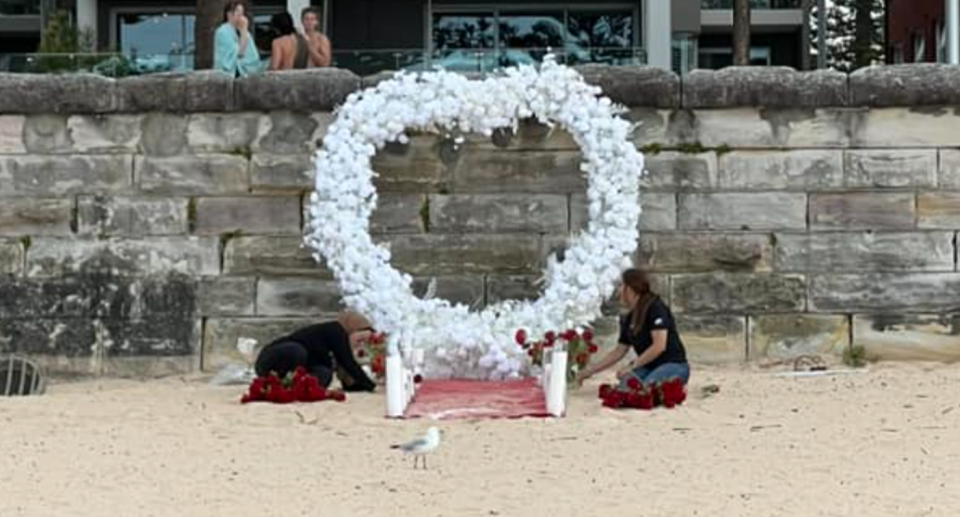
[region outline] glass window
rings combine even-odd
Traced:
[[[493,49],[495,42],[495,33],[494,16],[492,12],[479,14],[435,14],[433,18],[433,36],[434,48],[438,50],[459,49]]]
[[[194,36],[194,24],[195,18],[193,14],[162,13],[122,13],[118,17],[119,50],[134,61],[134,66],[142,73],[193,69]]]
[[[563,12],[545,13],[536,14],[511,12],[500,14],[498,22],[500,55],[499,66],[513,66],[523,64],[530,64],[538,61],[549,52],[563,52],[565,40],[564,17]]]
[[[925,47],[926,42],[924,37],[922,33],[918,33],[914,35],[913,42],[913,52],[914,62],[919,63],[925,61],[926,48]]]
[[[35,15],[40,14],[40,0],[0,0],[0,15]]]

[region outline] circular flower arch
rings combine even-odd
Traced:
[[[526,356],[514,343],[514,333],[522,328],[532,335],[589,323],[600,315],[603,302],[614,289],[622,268],[628,266],[636,249],[640,213],[639,181],[644,159],[630,140],[631,124],[618,116],[622,109],[600,95],[600,89],[587,84],[577,72],[548,58],[539,69],[528,66],[508,69],[498,76],[475,80],[444,71],[398,75],[368,90],[351,94],[339,110],[315,158],[315,192],[311,195],[310,220],[305,243],[320,253],[338,281],[346,305],[368,316],[398,346],[423,348],[426,353],[425,373],[430,376],[493,379],[519,376],[528,365]],[[476,312],[445,300],[417,298],[411,289],[412,277],[391,267],[389,248],[376,244],[369,233],[369,218],[378,204],[371,159],[388,142],[407,143],[406,130],[492,134],[497,128],[516,128],[519,120],[531,117],[551,126],[558,125],[570,132],[583,151],[581,169],[589,179],[587,194],[589,219],[586,230],[574,236],[562,262],[555,255],[548,258],[543,295],[535,301],[505,301]]]

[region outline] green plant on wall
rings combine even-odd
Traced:
[[[39,71],[50,73],[75,70],[76,66],[75,57],[69,55],[78,52],[79,35],[72,23],[68,11],[58,10],[53,12],[48,16],[38,51],[41,55],[37,64]]]

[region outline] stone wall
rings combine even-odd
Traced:
[[[59,373],[149,376],[216,368],[235,359],[233,347],[238,335],[266,339],[337,312],[337,285],[300,245],[305,193],[311,188],[310,155],[333,118],[332,109],[352,91],[380,80],[332,70],[278,74],[236,81],[216,75],[197,74],[111,80],[90,76],[0,75],[0,352],[28,353]],[[889,358],[960,359],[960,274],[957,267],[957,234],[960,229],[960,78],[960,69],[930,65],[864,70],[853,75],[758,68],[696,73],[684,78],[652,69],[583,68],[584,74],[630,110],[637,145],[647,153],[639,263],[657,272],[659,288],[675,309],[691,354],[699,361],[732,362],[807,353],[838,353],[854,343]],[[436,276],[439,296],[479,306],[502,299],[534,296],[543,259],[585,223],[584,190],[576,144],[563,132],[525,121],[517,133],[500,132],[491,139],[472,137],[459,149],[440,136],[414,134],[409,145],[390,145],[376,157],[381,199],[371,230],[392,247],[395,266],[414,274],[421,290]],[[598,324],[609,333],[615,321],[610,316]]]

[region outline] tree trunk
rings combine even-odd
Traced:
[[[802,0],[801,4],[803,25],[801,38],[802,42],[801,47],[801,66],[802,70],[809,70],[813,69],[812,49],[812,32],[811,28],[812,18],[812,13],[814,0]]]
[[[733,62],[735,66],[748,66],[750,62],[750,36],[751,26],[750,5],[749,0],[734,0],[733,27]]]
[[[195,61],[194,68],[198,70],[209,69],[213,64],[214,32],[224,20],[223,15],[223,8],[228,0],[197,0],[196,5],[195,34],[194,42],[195,48]],[[251,15],[252,5],[251,0],[244,0],[245,11],[250,19],[250,30],[253,34],[253,20]]]
[[[858,69],[872,65],[873,57],[874,25],[872,15],[874,0],[856,0],[854,51],[854,59],[853,68]]]

